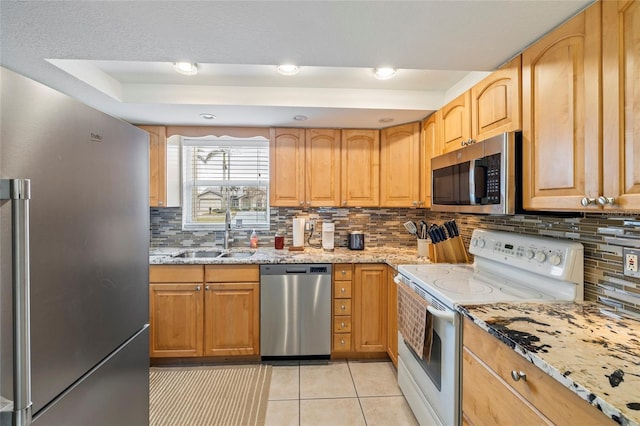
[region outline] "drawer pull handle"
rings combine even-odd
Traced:
[[[340,342],[343,346],[345,343],[344,338],[343,340],[342,338]]]
[[[342,275],[346,275],[347,270],[346,272],[346,270],[342,270],[341,273]]]
[[[341,292],[344,293],[346,292],[344,291],[346,291],[344,287],[342,289],[341,287]]]
[[[343,321],[341,324],[341,328],[345,328],[346,325]]]
[[[341,310],[345,310],[346,309],[345,305],[341,305]]]
[[[525,373],[522,371],[518,371],[512,370],[511,375],[514,381],[518,381],[521,379],[524,381],[526,381],[526,373]]]

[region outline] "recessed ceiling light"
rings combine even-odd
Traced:
[[[299,121],[303,121],[307,120],[308,117],[304,115],[297,115],[293,117],[294,120]]]
[[[394,119],[390,117],[385,117],[380,119],[379,118],[379,123],[389,123],[394,121]]]
[[[200,116],[201,117],[208,120],[215,119],[215,115],[208,113],[201,113]]]
[[[277,66],[277,69],[280,74],[288,76],[296,75],[299,71],[299,67],[295,65],[291,64],[284,64]]]
[[[380,80],[384,80],[392,78],[395,75],[396,71],[394,68],[382,67],[384,68],[375,68],[374,71],[375,78]]]
[[[176,62],[173,66],[175,71],[181,74],[186,75],[192,76],[197,74],[197,64],[195,63],[183,62]]]

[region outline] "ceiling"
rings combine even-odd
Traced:
[[[541,36],[587,6],[593,0],[570,0],[310,1],[0,1],[0,64],[41,82],[109,114],[139,124],[246,126],[348,127],[378,128],[422,119],[498,67]],[[198,76],[178,75],[171,67],[176,60],[198,63]],[[391,80],[374,80],[373,67],[397,67],[397,75]],[[282,76],[276,72],[276,64],[293,63],[301,67],[296,76]],[[201,119],[200,113],[214,114],[214,120]],[[308,117],[304,122],[292,119],[298,114]]]

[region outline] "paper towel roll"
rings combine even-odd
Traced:
[[[304,232],[305,218],[293,218],[293,247],[304,247]]]

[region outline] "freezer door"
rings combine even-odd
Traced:
[[[114,353],[90,374],[75,385],[33,419],[33,426],[57,426],[61,425],[72,426],[102,426],[125,425],[129,426],[148,425],[149,419],[149,385],[148,328],[145,328],[130,341]]]
[[[134,126],[92,109],[56,91],[0,67],[1,124],[0,129],[0,176],[31,179],[30,227],[32,396],[33,415],[140,330],[148,321],[148,255],[149,233],[148,180],[148,135]],[[11,310],[11,204],[3,201],[0,205],[0,324],[1,328],[0,357],[0,395],[12,400]]]

